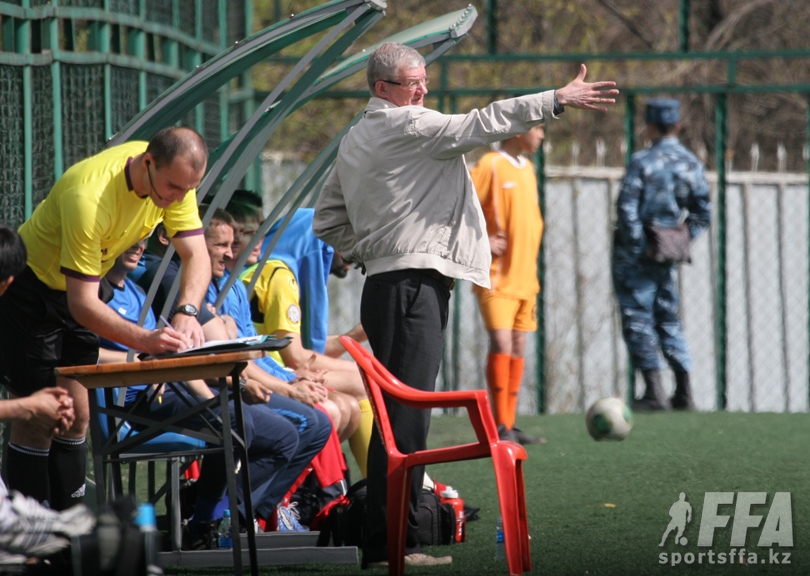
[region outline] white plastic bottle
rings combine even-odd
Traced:
[[[230,509],[225,509],[223,517],[218,530],[218,543],[219,549],[233,549],[233,542],[231,532],[231,518]]]
[[[442,504],[449,504],[453,507],[454,513],[454,541],[458,543],[466,541],[466,518],[463,500],[459,498],[458,491],[454,490],[451,486],[447,486],[440,494]]]
[[[505,551],[505,544],[503,526],[502,518],[499,514],[497,521],[496,528],[495,560],[503,560],[506,558]]]

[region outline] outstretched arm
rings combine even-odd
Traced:
[[[568,106],[573,108],[608,111],[604,104],[614,104],[619,91],[615,89],[616,83],[612,81],[584,82],[587,71],[586,65],[581,64],[580,71],[577,77],[567,85],[557,90],[556,95],[557,101],[563,106]]]

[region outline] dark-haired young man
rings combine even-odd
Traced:
[[[0,479],[0,565],[29,563],[32,557],[46,557],[67,547],[70,543],[66,537],[84,535],[91,530],[95,522],[93,515],[85,506],[81,504],[63,512],[48,510],[34,500],[18,493],[10,495],[4,482]],[[0,421],[7,422],[18,420],[29,422],[48,434],[60,434],[70,427],[74,418],[73,402],[65,389],[56,387],[42,389],[26,397],[0,401]],[[0,223],[0,296],[2,296],[17,276],[25,269],[27,252],[24,243],[14,228],[4,223]]]
[[[194,191],[205,173],[208,149],[202,137],[190,128],[172,127],[161,131],[148,142],[135,141],[112,147],[69,168],[19,231],[28,251],[27,266],[0,301],[0,377],[14,397],[23,397],[56,384],[67,389],[74,402],[75,420],[69,430],[52,438],[26,421],[13,423],[8,454],[8,485],[56,509],[65,509],[83,500],[86,459],[85,439],[89,416],[87,391],[75,380],[54,377],[54,367],[97,363],[99,335],[153,355],[203,343],[203,332],[196,318],[211,273]],[[104,304],[100,295],[100,280],[112,266],[117,256],[149,234],[163,220],[174,245],[184,264],[181,291],[182,314],[177,314],[172,325],[152,332],[125,320]]]

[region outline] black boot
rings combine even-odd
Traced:
[[[661,382],[661,371],[656,369],[643,372],[645,384],[645,391],[643,397],[633,402],[631,408],[635,411],[662,411],[667,410],[671,407],[665,394]]]
[[[677,371],[675,373],[676,387],[675,392],[671,400],[672,409],[690,411],[697,410],[693,400],[689,373]]]

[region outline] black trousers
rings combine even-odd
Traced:
[[[361,303],[361,319],[373,353],[390,372],[404,383],[420,390],[433,391],[441,362],[444,331],[447,325],[450,292],[449,283],[434,271],[415,270],[411,269],[378,274],[370,277],[365,282]],[[363,562],[368,563],[387,559],[386,521],[387,475],[387,455],[376,427],[372,431],[368,458],[367,511],[364,529]],[[386,405],[397,446],[403,454],[425,449],[430,419],[430,410],[417,409],[386,399]],[[416,519],[417,501],[423,482],[424,466],[413,470],[406,548],[406,554],[420,551]]]

